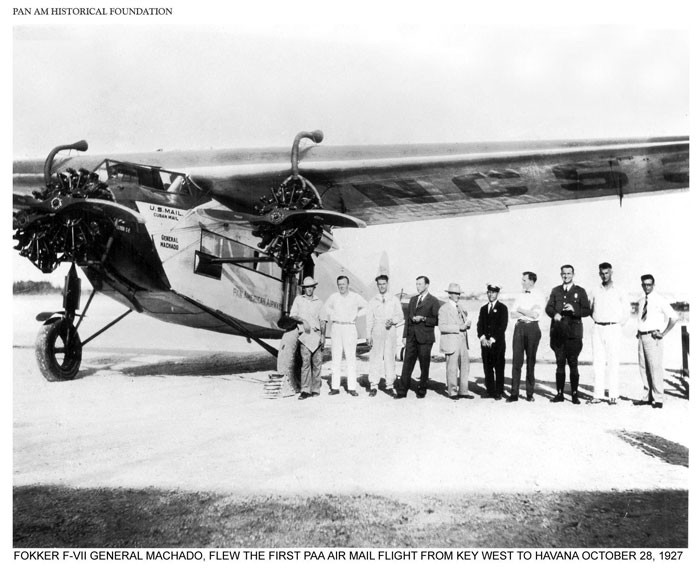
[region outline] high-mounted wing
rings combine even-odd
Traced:
[[[324,209],[335,210],[363,220],[369,225],[460,216],[505,210],[512,206],[616,196],[621,200],[625,195],[687,188],[689,184],[689,140],[686,136],[635,140],[522,143],[353,147],[311,147],[299,165],[299,173],[314,184],[321,198]],[[255,205],[249,201],[268,194],[270,186],[290,173],[284,164],[269,164],[261,170],[257,165],[220,165],[213,168],[201,167],[190,170],[193,179],[204,187],[208,187],[219,201],[236,210],[247,210]]]

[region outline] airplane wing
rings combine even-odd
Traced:
[[[315,187],[322,201],[321,209],[346,214],[373,225],[504,211],[512,207],[559,201],[585,200],[612,196],[622,198],[631,194],[684,189],[689,187],[689,138],[684,136],[643,139],[488,143],[424,145],[338,146],[317,145],[308,147],[300,153],[299,173]],[[167,169],[187,175],[197,193],[175,195],[161,190],[165,202],[183,208],[190,208],[213,198],[237,213],[257,215],[262,201],[290,177],[289,151],[283,148],[191,152],[181,151],[116,155],[111,157],[149,175]],[[23,196],[42,184],[42,163],[37,161],[15,161],[15,206],[25,207]],[[82,155],[56,160],[54,172],[72,168],[94,170],[105,157]]]
[[[559,201],[585,200],[612,196],[622,198],[627,195],[689,188],[689,137],[668,137],[652,139],[525,143],[351,147],[311,147],[299,165],[299,173],[315,185],[323,202],[323,208],[347,214],[373,225],[504,211],[511,207]],[[289,173],[288,166],[268,164],[262,171],[251,165],[238,165],[194,168],[191,175],[201,186],[210,188],[215,198],[235,210],[248,210],[251,205],[250,200],[267,194],[272,182],[280,180]]]

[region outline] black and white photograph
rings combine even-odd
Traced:
[[[697,204],[690,187],[691,3],[490,3],[297,3],[141,2],[37,5],[21,0],[6,8],[11,86],[5,164],[12,160],[12,226],[5,267],[12,270],[11,323],[7,325],[6,455],[11,469],[11,564],[18,568],[36,561],[195,561],[264,567],[356,560],[373,565],[452,565],[459,559],[484,568],[576,560],[588,565],[683,567],[691,564],[690,447],[697,429],[690,400],[690,310],[697,283],[694,250]]]

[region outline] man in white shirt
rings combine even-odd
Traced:
[[[641,377],[644,384],[644,395],[640,404],[649,404],[656,408],[663,408],[664,397],[663,337],[674,327],[678,319],[675,312],[667,301],[654,292],[655,280],[652,274],[641,275],[642,287],[646,295],[638,301],[638,357]]]
[[[523,290],[514,302],[511,317],[516,320],[513,338],[513,354],[511,396],[506,400],[510,402],[518,402],[522,366],[526,355],[527,359],[526,376],[526,397],[528,402],[534,402],[534,397],[536,353],[541,337],[538,321],[545,308],[545,299],[543,294],[534,287],[538,276],[533,272],[527,271],[522,274],[521,282]]]
[[[609,405],[615,405],[619,396],[619,369],[622,328],[629,318],[630,306],[625,293],[613,283],[613,272],[612,265],[607,262],[599,263],[599,275],[602,283],[591,293],[591,303],[593,324],[593,352],[594,384],[593,399],[586,403],[595,404],[603,402],[606,386],[608,390],[608,401]]]
[[[347,391],[352,396],[358,396],[356,389],[356,357],[357,331],[355,323],[358,315],[366,309],[367,303],[359,294],[349,291],[349,280],[347,276],[342,275],[337,278],[338,292],[331,295],[327,301],[324,308],[327,320],[332,324],[331,331],[332,374],[330,395],[338,395],[340,391],[341,367],[342,357],[344,352],[347,365]]]
[[[397,325],[403,322],[403,311],[399,300],[394,296],[388,295],[388,288],[389,280],[387,275],[383,274],[375,278],[378,294],[369,301],[366,319],[368,342],[370,347],[369,362],[369,369],[370,397],[376,396],[381,377],[384,376],[386,389],[392,392],[396,378],[395,363],[396,343],[397,333],[396,329]]]

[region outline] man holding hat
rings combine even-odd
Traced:
[[[460,307],[459,300],[462,291],[460,285],[456,283],[450,283],[447,290],[449,300],[440,307],[438,314],[438,327],[441,334],[440,341],[440,350],[446,354],[446,377],[448,394],[450,399],[457,400],[461,398],[474,399],[469,393],[468,382],[470,365],[468,352],[467,331],[471,324],[467,317],[467,312]]]
[[[302,358],[301,383],[301,393],[298,399],[302,400],[320,395],[322,358],[323,347],[325,343],[325,319],[323,302],[314,293],[317,283],[312,277],[308,276],[303,279],[302,288],[303,296],[296,296],[290,311],[290,318],[298,323],[300,350]]]
[[[369,360],[369,369],[370,397],[376,396],[380,379],[384,375],[386,390],[393,391],[395,380],[396,326],[403,321],[403,311],[399,300],[394,296],[388,295],[388,275],[382,274],[375,278],[378,294],[369,301],[366,319],[368,343],[370,347]]]
[[[499,400],[503,398],[504,384],[505,355],[506,345],[505,334],[508,322],[508,308],[498,300],[500,286],[490,282],[487,286],[488,303],[481,307],[477,324],[477,335],[480,341],[486,389],[486,396]]]

